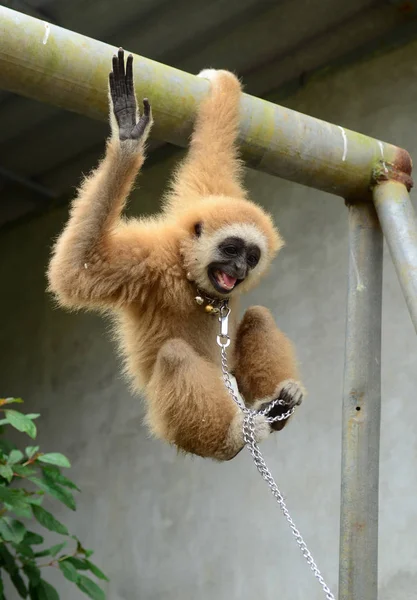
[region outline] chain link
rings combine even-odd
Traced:
[[[259,414],[264,415],[269,423],[285,420],[295,412],[295,406],[277,417],[267,417],[272,408],[278,405],[284,406],[285,402],[279,398],[271,402],[262,412],[249,409],[234,391],[228,366],[226,349],[230,343],[228,332],[228,318],[231,311],[227,306],[221,309],[219,319],[221,326],[221,333],[216,340],[221,348],[221,365],[224,382],[229,394],[245,415],[243,425],[243,436],[245,444],[252,456],[256,467],[264,480],[265,480],[282,511],[296,540],[301,552],[321,586],[325,594],[326,600],[335,600],[334,596],[326,583],[305,542],[297,528],[287,508],[284,498],[267,466],[256,440],[254,418]]]

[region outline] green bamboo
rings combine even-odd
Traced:
[[[363,198],[368,195],[374,169],[383,163],[405,173],[411,173],[411,161],[407,152],[391,145],[245,94],[241,104],[241,131],[240,140],[242,155],[248,165],[265,172],[347,198]],[[117,48],[0,6],[0,88],[97,119],[107,119],[107,79],[112,57]],[[148,97],[152,103],[155,120],[153,134],[155,138],[180,146],[186,145],[190,135],[197,106],[209,89],[207,81],[160,63],[135,55],[134,74],[138,98]]]

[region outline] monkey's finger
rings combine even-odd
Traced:
[[[112,60],[112,71],[114,75],[115,80],[117,80],[119,76],[118,62],[117,57],[116,55],[113,55]]]
[[[133,77],[133,56],[130,54],[127,59],[126,66],[126,83],[127,93],[129,94],[133,94],[134,92]]]
[[[132,131],[131,137],[138,140],[142,137],[150,121],[150,113],[147,114],[149,115],[142,115],[138,122]]]
[[[151,111],[151,107],[148,99],[146,98],[144,99],[143,100],[143,111],[144,109],[143,116],[145,117],[149,120],[150,115]]]
[[[298,386],[294,384],[289,384],[281,391],[280,397],[285,404],[292,407],[292,406],[301,405],[303,397],[303,393],[302,389]]]
[[[120,47],[118,51],[118,67],[120,79],[124,78],[125,76],[124,56],[124,52],[123,48]]]
[[[112,59],[113,71],[114,76],[115,92],[116,96],[121,96],[120,80],[118,64],[117,56],[115,54]]]
[[[124,51],[122,48],[119,48],[118,55],[118,61],[119,77],[120,87],[122,95],[126,96],[127,92],[125,77],[124,53]]]

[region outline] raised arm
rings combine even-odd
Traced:
[[[136,176],[144,161],[144,146],[152,124],[151,108],[147,100],[143,101],[143,115],[139,116],[134,92],[132,66],[133,56],[128,56],[125,72],[124,54],[121,48],[117,56],[113,57],[113,69],[109,76],[110,117],[112,134],[107,143],[105,158],[83,183],[71,207],[69,221],[55,244],[48,271],[49,288],[63,306],[74,307],[96,305],[100,306],[132,300],[138,286],[131,285],[132,281],[139,280],[145,268],[144,260],[149,253],[152,241],[148,231],[137,221],[127,222],[121,220],[121,213]]]
[[[198,76],[209,80],[211,84],[211,89],[208,95],[202,102],[199,108],[189,150],[185,159],[175,174],[171,187],[171,192],[168,197],[168,205],[174,208],[185,204],[197,196],[218,195],[225,195],[235,197],[243,197],[247,194],[241,186],[242,170],[242,164],[238,156],[238,150],[236,142],[239,124],[239,113],[241,94],[241,85],[237,77],[229,71],[211,69],[202,71]]]

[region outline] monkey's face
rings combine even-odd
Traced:
[[[188,261],[190,275],[200,289],[210,294],[224,297],[233,294],[237,289],[245,291],[254,285],[268,264],[268,248],[266,238],[258,228],[251,224],[241,223],[226,225],[215,231],[205,230],[204,223],[198,222],[194,227],[195,236],[192,247],[193,260]]]
[[[181,227],[180,253],[183,267],[187,276],[200,290],[208,295],[225,298],[248,291],[254,287],[270,265],[273,258],[283,245],[283,241],[270,216],[254,203],[245,199],[213,196],[204,198],[204,201],[196,201],[193,207],[186,205],[183,213],[179,215],[177,222]]]
[[[253,269],[257,266],[261,257],[261,249],[257,243],[252,243],[239,236],[231,236],[226,238],[218,244],[215,253],[215,260],[208,265],[207,270],[207,274],[210,281],[214,288],[221,294],[228,294],[245,280]]]

